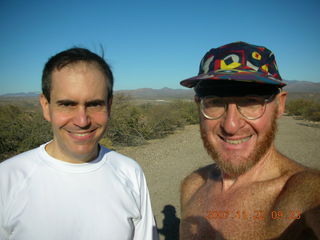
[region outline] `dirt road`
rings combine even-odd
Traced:
[[[144,170],[147,180],[149,188],[154,212],[159,228],[161,228],[164,216],[162,211],[165,205],[171,205],[175,207],[178,217],[180,217],[179,192],[180,183],[183,178],[198,167],[212,163],[212,161],[207,155],[202,145],[197,124],[178,131],[174,134],[163,139],[153,140],[146,145],[135,147],[130,147],[119,149],[118,151],[137,160]],[[291,117],[285,116],[279,120],[279,130],[276,140],[276,144],[279,150],[287,156],[307,166],[320,169],[320,128],[306,126],[305,122],[301,120],[296,120]],[[164,239],[162,235],[160,239]]]

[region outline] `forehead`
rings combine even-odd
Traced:
[[[56,82],[62,81],[66,79],[78,78],[81,76],[87,77],[91,76],[95,76],[96,79],[104,79],[105,82],[109,81],[107,77],[104,73],[98,65],[99,64],[81,61],[80,61],[78,62],[72,63],[62,67],[63,68],[56,68],[52,73],[52,85]]]
[[[107,79],[107,77],[104,73],[100,66],[96,63],[94,62],[78,61],[76,62],[70,63],[61,67],[57,67],[53,70],[52,75],[55,75],[63,73],[67,74],[76,73],[96,72],[97,72],[102,75]]]
[[[200,83],[194,88],[195,92],[198,97],[212,96],[227,97],[239,97],[251,95],[260,96],[268,96],[278,92],[278,87],[269,84],[261,84],[246,82],[224,81],[205,81]]]
[[[101,69],[96,64],[92,63],[80,62],[69,64],[60,69],[55,69],[52,74],[52,83],[51,94],[60,94],[68,94],[72,95],[73,94],[84,95],[89,93],[96,94],[107,93],[107,84],[108,80]]]

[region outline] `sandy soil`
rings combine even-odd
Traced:
[[[161,212],[166,205],[171,205],[175,207],[178,217],[180,217],[179,190],[180,183],[182,179],[198,167],[212,163],[212,161],[206,153],[201,142],[198,125],[191,125],[163,139],[152,140],[148,144],[137,147],[128,147],[116,150],[136,160],[143,167],[147,180],[151,197],[153,210],[158,224],[158,228],[162,228],[162,223],[165,215]],[[311,127],[310,124],[300,120],[296,120],[288,116],[283,116],[279,122],[279,130],[276,139],[277,148],[285,155],[307,166],[320,169],[320,127]],[[162,235],[160,239],[165,239]]]

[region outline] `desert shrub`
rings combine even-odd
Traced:
[[[49,124],[42,117],[41,113],[37,112],[23,112],[20,108],[16,106],[9,105],[7,106],[0,106],[0,120],[1,124],[0,139],[0,161],[24,151],[30,150],[51,139],[51,132]]]
[[[38,147],[38,146],[51,140],[52,136],[51,125],[43,118],[42,113],[38,112],[37,113],[33,113],[24,124],[26,125],[23,131],[27,133],[24,137],[19,145],[18,151],[21,152],[34,148]]]
[[[306,109],[310,103],[310,100],[300,99],[295,100],[291,101],[287,104],[286,109],[290,115],[302,116],[304,113]]]
[[[148,103],[139,105],[132,104],[130,97],[122,95],[116,95],[114,101],[111,117],[107,133],[108,138],[116,145],[124,145],[126,146],[143,144],[146,140],[163,137],[175,131],[175,129],[180,128],[188,124],[192,124],[197,123],[198,119],[195,103],[178,100],[166,103],[156,104],[152,104]]]
[[[111,113],[111,117],[106,135],[111,141],[113,144],[120,145],[138,145],[144,142],[145,140],[141,134],[139,130],[140,126],[138,126],[142,115],[137,107],[131,104],[131,100],[130,97],[123,95],[115,95],[114,97],[112,109]]]
[[[314,100],[296,99],[298,100],[293,100],[288,103],[286,107],[287,110],[290,115],[293,115],[300,116],[307,120],[314,121],[320,121],[320,103]]]
[[[180,118],[183,119],[184,123],[187,124],[197,124],[199,121],[198,111],[196,105],[193,101],[189,101],[177,100],[172,103],[173,108],[177,111]]]
[[[304,110],[303,115],[302,113],[303,118],[304,118],[311,121],[320,121],[320,103],[317,103],[313,101],[311,101]]]

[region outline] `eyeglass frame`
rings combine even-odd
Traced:
[[[260,116],[253,118],[249,118],[243,114],[240,110],[241,106],[240,108],[236,102],[235,104],[237,108],[237,109],[241,116],[248,120],[255,120],[261,118],[264,114],[265,113],[267,104],[273,101],[278,94],[281,93],[282,89],[280,88],[278,88],[278,92],[273,94],[267,98],[264,99],[263,108],[264,108],[262,113]],[[208,119],[211,120],[217,120],[221,118],[226,112],[228,108],[229,103],[224,102],[224,111],[220,116],[215,118],[213,117],[208,116],[204,111],[204,105],[203,103],[204,99],[212,97],[218,97],[213,95],[207,95],[209,96],[200,97],[200,110],[203,116]]]

